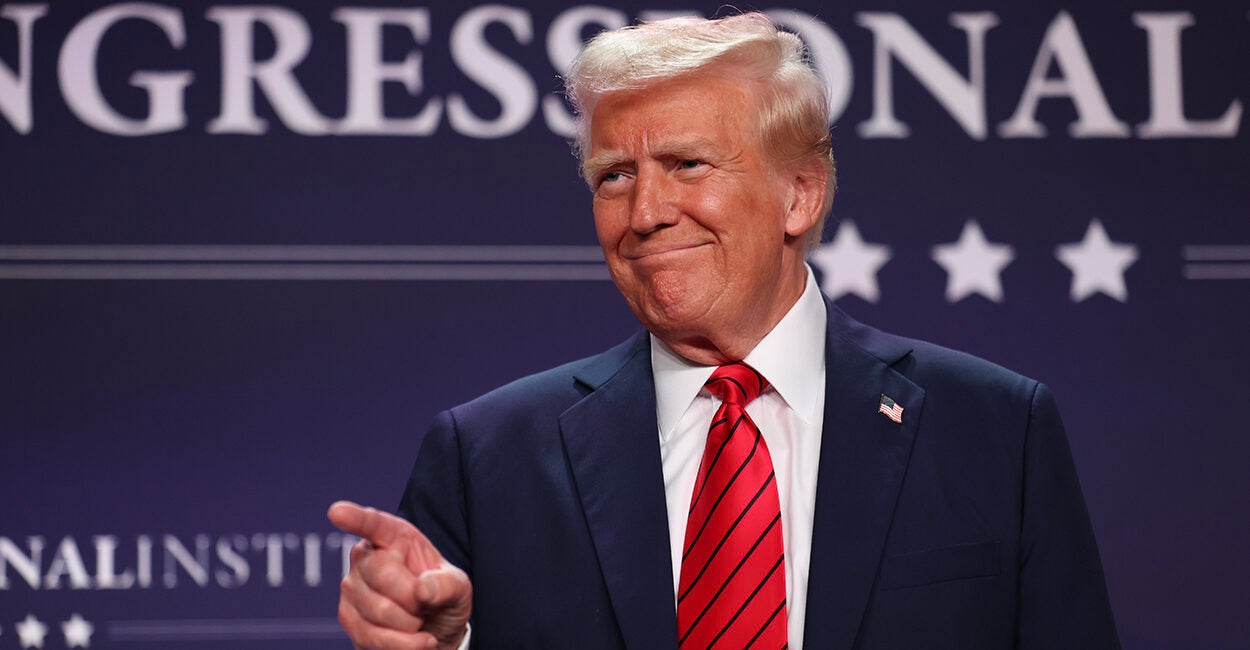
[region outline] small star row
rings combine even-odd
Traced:
[[[994,302],[1002,302],[1004,297],[1000,274],[1015,258],[1014,248],[1006,244],[989,242],[976,220],[967,220],[957,242],[933,246],[932,259],[947,272],[946,298],[952,304],[976,293]],[[1113,242],[1099,219],[1091,219],[1082,241],[1059,245],[1054,256],[1073,273],[1070,294],[1072,302],[1079,302],[1101,292],[1121,302],[1127,301],[1128,293],[1123,274],[1139,257],[1136,245]],[[810,262],[822,271],[822,288],[831,300],[847,294],[854,294],[869,302],[877,302],[880,296],[876,277],[877,271],[893,257],[887,245],[865,242],[853,221],[844,220],[840,224],[833,240],[822,244],[810,257]]]
[[[48,625],[29,612],[24,620],[15,623],[14,629],[18,637],[20,647],[24,649],[43,649],[45,640],[49,632]],[[60,623],[66,648],[89,648],[91,638],[94,632],[94,626],[77,613],[73,613],[69,620]],[[5,631],[0,627],[0,636]]]

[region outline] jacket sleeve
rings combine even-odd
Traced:
[[[425,534],[446,559],[466,572],[473,579],[469,541],[464,479],[458,435],[454,418],[450,411],[444,411],[437,416],[423,440],[401,500],[398,512]]]
[[[1019,556],[1019,590],[1018,649],[1023,650],[1053,650],[1057,649],[1112,650],[1120,648],[1097,547],[1064,428],[1052,394],[1046,386],[1039,384],[1034,392],[1024,450],[1021,534]]]

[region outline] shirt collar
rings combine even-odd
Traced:
[[[801,296],[782,319],[743,360],[762,374],[798,417],[810,424],[817,415],[816,410],[825,370],[826,309],[812,271],[808,266],[805,288]],[[657,337],[651,335],[651,358],[654,383],[656,388],[657,418],[661,441],[666,441],[682,416],[692,404],[715,367],[695,364],[675,353]]]

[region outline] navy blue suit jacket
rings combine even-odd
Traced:
[[[857,323],[829,303],[826,392],[805,626],[805,647],[812,649],[1099,650],[1119,647],[1095,543],[1064,431],[1048,388],[983,360],[922,342],[892,336]],[[644,332],[602,354],[524,378],[439,415],[423,443],[401,504],[401,513],[424,531],[446,557],[468,573],[474,585],[473,646],[480,648],[676,649],[676,626],[672,571],[648,338]],[[901,425],[876,412],[883,393],[905,408]]]

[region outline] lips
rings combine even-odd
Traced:
[[[675,256],[694,251],[710,244],[711,243],[699,243],[672,245],[666,245],[662,247],[652,246],[646,248],[625,253],[624,257],[631,262],[646,261],[657,261],[667,257]]]

